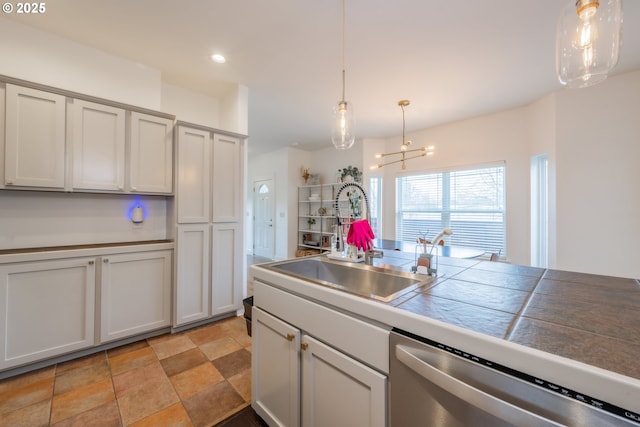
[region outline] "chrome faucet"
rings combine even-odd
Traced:
[[[382,258],[384,254],[383,250],[377,249],[370,249],[365,252],[365,264],[368,265],[373,265],[373,259],[376,258]]]
[[[350,183],[344,183],[338,190],[334,201],[334,205],[335,213],[337,220],[337,243],[339,246],[338,250],[344,252],[346,249],[344,242],[342,218],[340,215],[340,196],[343,191],[349,187],[353,187],[360,191],[363,196],[365,202],[366,214],[366,218],[369,222],[370,220],[369,203],[367,195],[363,187],[359,183]]]

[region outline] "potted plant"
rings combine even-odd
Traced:
[[[314,227],[312,226],[316,224],[316,219],[314,218],[308,218],[307,222],[311,230]]]
[[[342,182],[346,183],[353,182],[362,183],[362,171],[359,170],[358,167],[350,166],[337,170],[340,174]]]

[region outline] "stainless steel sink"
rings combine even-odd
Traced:
[[[311,257],[260,265],[263,267],[296,277],[308,280],[314,283],[330,287],[361,296],[387,302],[401,295],[434,280],[430,277],[423,277],[407,273],[392,271],[371,266],[352,263],[344,263],[334,262],[322,257]]]

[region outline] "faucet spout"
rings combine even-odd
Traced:
[[[368,265],[373,265],[373,259],[376,258],[382,258],[384,254],[385,253],[381,250],[377,249],[370,249],[365,252],[365,264]]]

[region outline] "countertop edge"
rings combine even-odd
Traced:
[[[250,274],[256,279],[314,301],[369,319],[375,323],[383,323],[432,339],[540,378],[561,385],[632,411],[640,412],[640,401],[637,397],[640,393],[640,380],[560,356],[452,325],[394,307],[326,287],[320,286],[264,268],[253,264],[250,268]]]
[[[175,241],[164,240],[166,241],[153,241],[129,242],[102,244],[55,247],[24,249],[14,252],[8,251],[0,251],[0,265],[17,262],[26,262],[59,259],[74,257],[97,256],[160,250],[173,250],[175,247]]]

